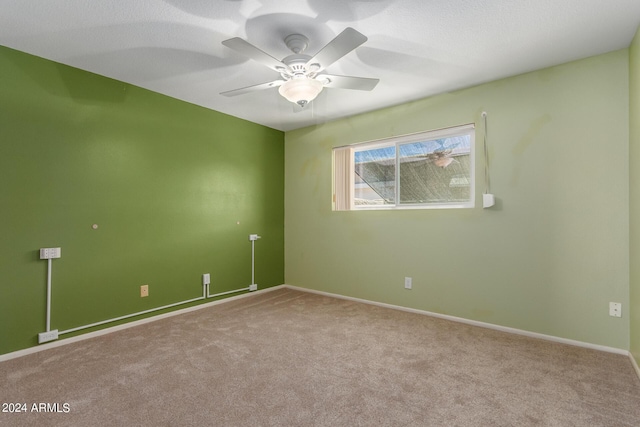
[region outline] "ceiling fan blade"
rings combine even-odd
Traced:
[[[362,44],[367,41],[367,37],[354,29],[349,27],[348,27],[325,46],[313,57],[306,63],[307,67],[317,63],[320,67],[314,71],[321,71],[341,58]]]
[[[330,81],[324,87],[369,91],[373,90],[378,83],[380,79],[345,76],[322,74],[315,78],[322,81],[325,77]]]
[[[287,69],[287,66],[283,63],[260,49],[241,38],[237,37],[222,41],[222,44],[268,67],[278,72],[281,72]]]
[[[229,97],[231,97],[247,93],[252,92],[268,89],[272,87],[277,87],[281,85],[286,82],[283,80],[275,80],[275,81],[259,84],[233,90],[222,92],[219,94]]]

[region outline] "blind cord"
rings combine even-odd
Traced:
[[[487,112],[482,111],[482,115],[484,123],[484,143],[483,141],[484,149],[484,157],[485,163],[484,167],[485,171],[485,194],[490,194],[490,183],[489,162],[489,158],[487,142],[488,129],[487,126]]]

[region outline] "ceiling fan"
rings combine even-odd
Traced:
[[[434,163],[437,167],[445,168],[455,161],[455,162],[460,163],[450,155],[452,155],[452,149],[440,149],[434,151],[431,153],[424,155],[418,157],[426,158]]]
[[[379,79],[335,75],[323,73],[323,70],[365,42],[368,38],[353,28],[348,27],[326,45],[313,57],[304,53],[309,43],[308,38],[300,34],[291,34],[284,39],[284,43],[294,53],[280,61],[241,38],[236,37],[223,41],[222,44],[272,69],[280,74],[281,78],[273,81],[228,91],[222,92],[223,96],[234,96],[279,86],[279,93],[285,98],[301,107],[305,106],[319,94],[324,87],[370,91],[377,85]]]

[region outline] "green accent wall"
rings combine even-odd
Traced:
[[[630,304],[629,308],[630,316],[630,350],[640,366],[640,28],[635,36],[629,49],[630,67],[630,86],[629,90],[630,100],[629,118],[630,122],[630,245]]]
[[[434,312],[621,349],[629,349],[629,315],[614,319],[607,314],[610,300],[629,306],[629,53],[626,49],[313,127],[285,133],[285,279],[287,284]],[[474,122],[476,126],[476,208],[468,209],[331,212],[331,147]],[[482,111],[487,111],[492,191],[498,200],[496,206],[483,210]],[[404,290],[404,276],[413,277],[413,290]]]
[[[211,294],[250,286],[251,282],[251,246],[247,235],[258,232],[263,238],[256,243],[256,283],[262,288],[284,283],[284,133],[161,95],[140,88],[5,48],[0,46],[0,229],[0,355],[37,345],[37,334],[45,330],[47,261],[39,260],[39,247],[61,247],[62,257],[53,261],[52,278],[53,285],[51,327],[60,331],[202,296],[202,273],[212,274]],[[140,298],[140,286],[148,283],[150,297]]]

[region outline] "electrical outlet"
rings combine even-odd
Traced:
[[[410,277],[405,277],[404,285],[405,289],[412,289],[412,278]]]
[[[40,344],[58,339],[58,329],[50,331],[44,332],[38,334],[38,343]]]
[[[140,288],[140,297],[147,297],[149,296],[149,292],[148,285],[142,285]]]
[[[258,285],[256,284],[252,284],[251,286],[250,284],[249,291],[256,291],[258,289]]]
[[[208,273],[204,274],[203,273],[202,281],[203,279],[203,285],[209,285],[211,283],[210,274]]]
[[[40,259],[49,259],[60,258],[61,256],[61,248],[57,247],[59,248],[41,248],[40,251]]]
[[[621,303],[611,302],[609,304],[609,315],[613,317],[620,317],[622,316],[621,307]]]

